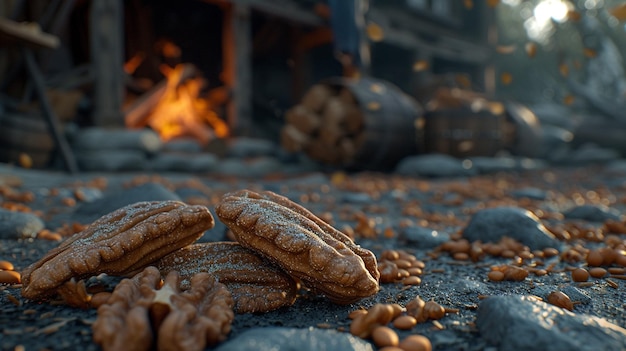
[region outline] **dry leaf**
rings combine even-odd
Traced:
[[[575,99],[575,97],[573,95],[569,94],[563,98],[563,103],[568,106],[574,103]]]
[[[470,9],[472,9],[474,5],[472,0],[464,0],[464,4],[465,8]]]
[[[487,5],[492,8],[497,6],[500,2],[500,0],[487,0]]]
[[[370,39],[371,40],[375,42],[379,42],[383,40],[384,38],[384,34],[383,30],[380,26],[375,23],[372,22],[367,25],[366,30],[367,34]]]
[[[503,85],[508,85],[512,83],[513,79],[513,75],[507,72],[503,72],[500,77],[501,81]]]
[[[609,13],[620,21],[626,21],[626,3],[619,5],[609,10]]]
[[[537,49],[537,48],[536,44],[532,42],[528,42],[525,46],[525,50],[528,56],[528,57],[532,58],[536,55]]]
[[[427,70],[429,67],[429,62],[425,60],[417,60],[413,65],[413,71],[418,72]]]
[[[567,18],[573,21],[579,21],[582,17],[580,13],[578,11],[570,10],[567,14]]]
[[[19,159],[18,161],[20,166],[24,168],[31,168],[33,165],[33,161],[30,155],[29,155],[25,153],[20,153],[19,155]]]
[[[567,64],[565,63],[563,63],[559,65],[559,70],[560,74],[564,77],[567,77],[569,74],[569,68]]]
[[[500,54],[510,54],[516,51],[516,46],[514,45],[500,45],[496,47],[496,52]]]
[[[455,77],[455,79],[457,83],[460,86],[464,88],[469,88],[471,85],[471,81],[468,75],[464,74],[457,74]]]
[[[597,56],[597,52],[595,50],[588,48],[584,48],[583,51],[584,55],[588,58],[593,58]]]

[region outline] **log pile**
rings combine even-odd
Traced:
[[[286,123],[281,132],[281,142],[284,149],[290,152],[304,152],[312,158],[325,164],[336,165],[349,163],[354,158],[364,139],[364,117],[361,107],[350,90],[344,87],[334,87],[323,84],[316,84],[305,95],[300,103],[287,111],[285,117]]]

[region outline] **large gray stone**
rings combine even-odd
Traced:
[[[9,211],[4,209],[0,209],[0,239],[15,239],[35,237],[39,231],[41,231],[44,227],[43,221],[38,217],[33,214],[24,212]]]
[[[483,338],[497,346],[499,350],[516,351],[538,350],[549,351],[566,351],[577,350],[581,351],[612,350],[618,351],[626,349],[626,330],[601,318],[585,314],[577,314],[541,301],[534,297],[528,296],[513,295],[509,296],[493,296],[482,301],[477,312],[476,324]]]
[[[306,329],[290,328],[270,327],[268,328],[259,328],[248,330],[237,337],[219,346],[215,351],[309,351],[330,350],[353,351],[373,351],[372,345],[361,339],[355,337],[348,333],[342,333],[332,330],[326,330],[311,328]]]
[[[75,220],[85,223],[90,222],[118,209],[127,205],[143,201],[157,201],[174,200],[181,201],[180,197],[167,189],[163,185],[156,183],[147,183],[131,188],[112,193],[95,201],[83,204],[74,211],[73,215]]]
[[[582,205],[580,206],[574,207],[568,210],[563,213],[565,218],[572,219],[579,219],[594,222],[603,222],[607,220],[612,220],[619,221],[623,218],[618,211],[610,208],[606,206],[598,205]]]
[[[529,211],[521,208],[513,207],[500,207],[496,208],[485,209],[475,213],[469,223],[463,231],[463,236],[470,241],[482,240],[482,242],[498,242],[502,237],[506,236],[514,239],[528,246],[532,249],[542,249],[548,247],[553,247],[557,248],[561,245],[554,236],[540,223],[538,218]]]
[[[476,174],[476,170],[472,168],[470,160],[466,162],[448,155],[438,154],[430,154],[426,155],[410,156],[401,160],[394,171],[401,175],[412,176],[435,177],[451,177],[470,176]]]

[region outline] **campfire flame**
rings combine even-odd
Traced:
[[[183,79],[184,65],[180,64],[173,68],[163,65],[161,69],[167,79],[167,89],[153,110],[148,120],[148,125],[156,131],[163,140],[167,141],[181,137],[192,137],[204,146],[214,137],[223,138],[229,136],[229,129],[225,122],[212,110],[210,101],[199,96],[204,83],[201,77]]]

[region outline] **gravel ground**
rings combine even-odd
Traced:
[[[438,321],[422,323],[407,331],[396,330],[401,338],[414,334],[422,334],[429,338],[436,350],[522,349],[522,341],[530,342],[531,349],[561,350],[560,344],[548,345],[540,343],[542,332],[552,339],[552,333],[567,333],[555,327],[539,328],[542,323],[541,311],[528,319],[507,315],[498,316],[480,305],[491,296],[535,295],[544,298],[553,290],[567,291],[576,303],[572,314],[564,313],[568,324],[579,316],[585,321],[601,320],[617,330],[612,337],[617,343],[607,346],[582,333],[580,337],[589,339],[589,346],[610,349],[626,349],[626,344],[625,281],[620,279],[592,278],[586,283],[573,283],[569,271],[574,267],[586,267],[585,250],[602,247],[608,234],[602,231],[605,219],[615,215],[620,222],[626,206],[626,173],[600,166],[558,168],[477,175],[469,177],[421,178],[371,173],[314,173],[285,177],[272,175],[259,179],[195,176],[183,174],[83,174],[76,176],[50,172],[18,169],[0,164],[0,189],[4,189],[3,207],[18,203],[36,212],[53,233],[62,225],[75,223],[88,224],[93,220],[86,204],[147,183],[155,183],[189,203],[205,204],[215,215],[214,206],[224,193],[240,189],[271,190],[289,197],[342,230],[353,230],[357,243],[371,250],[379,257],[384,250],[401,249],[409,251],[425,263],[421,285],[405,286],[401,283],[381,284],[380,293],[347,306],[335,305],[322,296],[316,296],[303,292],[294,305],[268,313],[236,315],[227,344],[234,342],[247,331],[261,327],[313,328],[328,331],[328,338],[334,338],[333,330],[346,331],[350,325],[349,312],[359,308],[368,308],[377,303],[397,303],[403,305],[417,296],[427,301],[432,299],[446,307],[459,309],[459,313],[450,313]],[[596,240],[580,239],[560,240],[561,255],[541,260],[552,271],[544,276],[530,275],[522,281],[491,282],[486,276],[492,266],[512,263],[515,258],[485,256],[477,261],[456,259],[436,248],[439,243],[458,236],[475,213],[487,208],[518,207],[531,210],[549,229],[575,225],[596,234]],[[96,310],[80,310],[46,301],[38,302],[22,299],[18,285],[0,286],[0,349],[6,350],[51,350],[96,350],[100,348],[92,340],[91,325],[97,317]],[[8,238],[0,232],[0,260],[12,261],[17,272],[37,260],[59,242],[38,238]],[[506,318],[516,318],[527,325],[520,331],[499,332],[481,329],[481,312],[503,326],[511,322]],[[226,241],[226,227],[219,223],[199,241]],[[581,257],[575,258],[563,254],[576,245]],[[7,189],[18,195],[30,192],[35,196],[24,198],[7,196]],[[322,344],[301,345],[300,350],[319,350]],[[375,346],[364,343],[353,347],[360,350]],[[573,210],[581,208],[584,213],[565,216]],[[142,200],[140,195],[128,195],[127,200]],[[117,278],[102,278],[112,287]],[[625,242],[626,234],[615,234],[617,239]],[[589,218],[594,213],[601,218]],[[508,345],[506,340],[518,340]],[[514,301],[509,309],[516,309]]]

